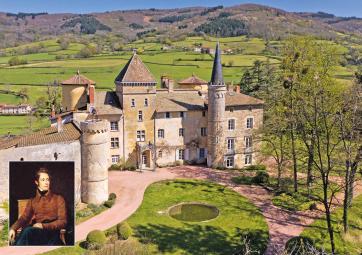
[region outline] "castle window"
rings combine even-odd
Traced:
[[[235,147],[235,139],[233,138],[228,138],[227,141],[227,148],[229,151],[233,151]]]
[[[138,121],[143,121],[143,115],[142,111],[139,111],[138,114]]]
[[[202,116],[205,117],[206,115],[206,111],[202,111]]]
[[[205,148],[200,148],[199,151],[199,159],[204,159],[205,157]]]
[[[180,160],[184,160],[185,158],[185,150],[183,149],[179,149],[177,152],[177,159]]]
[[[136,141],[141,142],[145,141],[145,130],[138,130],[137,133]]]
[[[254,118],[251,117],[247,118],[246,127],[250,129],[254,128],[253,127],[253,119]]]
[[[158,129],[158,138],[164,138],[164,129]]]
[[[158,153],[158,157],[161,158],[162,158],[162,150],[159,150]]]
[[[179,131],[179,136],[182,137],[184,136],[184,128],[180,128]]]
[[[136,103],[135,105],[135,99],[131,99],[131,107],[135,107]]]
[[[146,97],[144,100],[144,106],[148,106],[148,99]]]
[[[247,148],[251,148],[252,146],[252,137],[250,136],[246,136],[244,137],[245,143],[245,147]]]
[[[115,137],[111,138],[111,148],[119,148],[119,138],[118,137]]]
[[[165,114],[165,118],[170,118],[171,116],[170,112],[166,112]]]
[[[112,164],[117,164],[119,162],[120,156],[118,155],[113,155],[111,156],[112,162]]]
[[[234,167],[234,157],[227,157],[226,160],[226,167],[230,168]]]
[[[186,113],[184,112],[180,112],[180,116],[181,118],[185,118],[186,117]]]
[[[231,106],[229,110],[231,111],[229,112],[234,112],[234,108],[232,107]]]
[[[201,127],[201,136],[207,136],[207,128],[205,127]]]
[[[235,130],[235,119],[229,119],[228,122],[228,130]]]
[[[251,165],[252,163],[252,154],[245,154],[245,162],[244,160],[245,165]]]
[[[119,129],[118,122],[110,122],[110,127],[111,131],[118,131]]]

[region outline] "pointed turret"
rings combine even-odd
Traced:
[[[224,128],[226,124],[225,123],[225,99],[226,87],[224,82],[222,73],[221,56],[219,43],[217,43],[213,67],[211,79],[209,83],[208,90],[208,147],[207,166],[212,167],[223,166],[224,162],[225,140]]]
[[[210,85],[220,85],[224,84],[222,70],[221,57],[220,46],[219,42],[217,42],[214,60],[212,74],[210,82]]]

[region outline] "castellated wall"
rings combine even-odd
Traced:
[[[108,199],[108,156],[110,152],[109,139],[109,126],[107,120],[96,120],[98,121],[81,122],[81,128],[83,133],[81,142],[82,146],[81,156],[83,165],[82,166],[82,201],[86,203],[100,204]]]
[[[75,142],[63,143],[58,143],[48,144],[33,146],[13,148],[6,149],[4,150],[0,150],[0,176],[1,180],[0,185],[0,201],[3,201],[4,199],[8,199],[9,193],[8,189],[9,183],[9,161],[20,161],[22,157],[24,161],[55,161],[54,155],[55,151],[58,155],[57,161],[74,161],[75,165],[75,201],[76,203],[80,201],[81,193],[81,150],[79,141],[73,141]]]

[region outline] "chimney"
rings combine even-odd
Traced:
[[[240,93],[240,85],[236,85],[235,87],[236,89],[236,93]]]
[[[55,116],[55,109],[54,105],[52,105],[51,116],[49,117],[54,118]]]
[[[59,133],[63,131],[63,127],[62,118],[59,116],[58,115],[57,122],[57,132]]]
[[[96,88],[92,85],[88,85],[89,87],[88,86],[89,90],[89,104],[94,105],[95,89]]]
[[[170,79],[168,79],[168,91],[169,93],[174,91],[174,80]]]
[[[227,87],[227,91],[229,92],[233,92],[234,91],[234,87],[233,84],[228,84]]]
[[[161,75],[161,88],[168,88],[168,80],[169,80],[168,76],[163,75],[162,77]]]

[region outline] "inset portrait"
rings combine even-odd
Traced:
[[[10,162],[9,171],[9,238],[10,245],[23,246],[29,246],[38,245],[47,246],[74,245],[74,162],[47,162],[22,161],[18,162]]]

